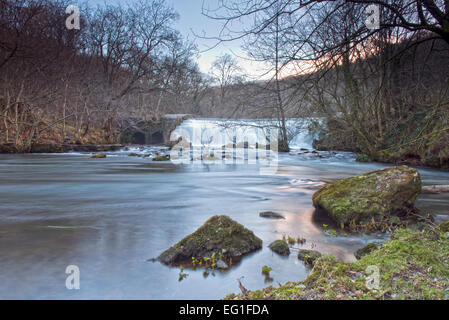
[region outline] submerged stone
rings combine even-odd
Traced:
[[[379,222],[389,218],[390,216],[404,213],[413,208],[415,199],[419,194],[421,190],[421,179],[417,170],[404,166],[400,166],[381,170],[375,171],[354,177],[345,179],[332,184],[328,184],[322,188],[313,195],[313,203],[316,208],[325,212],[341,226],[348,225],[352,223],[358,224],[363,223],[369,223],[373,220]]]
[[[259,216],[264,218],[279,219],[286,219],[280,214],[275,212],[269,211],[265,211],[267,212],[261,212],[259,215]]]
[[[269,248],[273,251],[283,256],[287,256],[290,254],[290,250],[286,241],[282,240],[277,240],[275,241],[269,245]]]
[[[298,259],[305,262],[305,264],[310,265],[308,266],[313,266],[316,260],[322,256],[323,255],[319,252],[314,250],[301,249],[303,250],[299,250],[298,257]]]
[[[157,156],[153,158],[152,161],[169,161],[170,159],[170,157],[168,156]]]
[[[363,256],[368,254],[378,249],[377,245],[373,243],[370,243],[357,250],[354,254],[357,259],[360,260]]]
[[[217,255],[221,254],[226,259],[228,258],[239,257],[261,248],[262,246],[262,240],[253,234],[254,233],[229,217],[224,215],[212,217],[202,226],[193,233],[187,236],[179,242],[161,254],[157,259],[166,264],[176,265],[194,258],[211,257],[214,253]]]
[[[98,153],[94,154],[88,158],[96,159],[99,158],[106,158],[107,156],[105,154],[101,153]]]

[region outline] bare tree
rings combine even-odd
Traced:
[[[242,82],[242,70],[235,59],[229,54],[224,54],[216,59],[212,64],[211,71],[212,76],[214,80],[218,83],[220,90],[220,102],[223,103],[227,92],[231,85],[237,84]]]

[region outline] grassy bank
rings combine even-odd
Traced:
[[[353,263],[340,263],[332,256],[324,256],[317,260],[310,274],[305,281],[287,283],[278,287],[271,286],[261,290],[251,291],[245,293],[228,295],[225,299],[277,299],[281,300],[302,299],[449,299],[449,232],[429,228],[421,232],[408,229],[398,229],[391,235],[391,239],[380,248],[367,255],[363,256],[361,260]],[[367,288],[366,282],[371,273],[368,266],[376,266],[380,272],[379,290],[371,290]]]

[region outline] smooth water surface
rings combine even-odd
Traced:
[[[379,164],[360,164],[355,162],[353,154],[325,153],[322,159],[315,154],[281,154],[276,175],[261,175],[256,164],[224,164],[220,161],[211,164],[174,165],[169,162],[157,163],[147,159],[128,157],[126,151],[112,153],[105,159],[88,159],[86,154],[42,155],[0,155],[0,299],[219,299],[232,292],[239,292],[237,278],[249,289],[258,289],[269,285],[261,273],[262,265],[269,265],[272,269],[273,284],[303,280],[309,271],[296,256],[298,244],[289,257],[284,258],[272,253],[267,247],[274,240],[287,236],[307,238],[307,242],[301,248],[311,248],[334,255],[345,262],[354,260],[353,252],[368,241],[381,241],[387,236],[329,236],[323,228],[323,221],[314,216],[312,202],[313,186],[319,185],[320,181],[331,181],[384,167]],[[205,277],[202,270],[184,270],[189,275],[182,282],[178,281],[179,268],[170,268],[158,262],[148,261],[202,225],[207,219],[216,214],[225,214],[243,224],[263,240],[263,249],[244,258],[241,263],[226,272],[216,272]],[[446,194],[420,197],[418,206],[435,214],[439,221],[449,219],[449,198]],[[65,270],[68,265],[76,265],[80,268],[81,290],[68,290],[65,285],[66,277]],[[448,184],[449,173],[435,170],[420,170],[425,184]],[[273,210],[284,215],[286,220],[271,220],[258,217],[260,211]]]

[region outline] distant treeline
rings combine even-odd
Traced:
[[[316,0],[306,1],[286,0],[225,0],[205,12],[212,18],[223,23],[223,30],[218,37],[223,41],[245,39],[244,47],[248,55],[271,66],[274,76],[268,87],[276,98],[271,106],[263,103],[255,106],[258,112],[272,110],[282,130],[284,117],[305,115],[323,117],[327,120],[318,122],[315,128],[321,136],[314,146],[323,149],[342,149],[366,153],[364,159],[370,158],[382,161],[430,165],[437,167],[449,167],[449,1],[437,0],[389,0],[385,1],[357,0]],[[287,71],[296,72],[297,76],[281,79],[279,75],[286,75]],[[238,23],[242,21],[253,21],[252,25]]]
[[[249,56],[272,67],[270,81],[250,81],[233,57],[227,54],[217,58],[208,75],[202,74],[196,64],[197,50],[194,44],[184,39],[174,27],[178,14],[162,0],[138,1],[129,6],[105,5],[94,7],[80,6],[80,29],[69,30],[66,25],[68,0],[0,0],[0,145],[7,145],[19,151],[28,151],[34,143],[88,142],[97,143],[116,142],[123,123],[128,119],[159,119],[166,113],[185,113],[203,117],[240,118],[272,118],[277,120],[281,135],[280,150],[288,150],[288,141],[294,135],[286,129],[285,119],[295,117],[321,117],[327,120],[317,122],[314,128],[320,135],[316,148],[350,150],[364,153],[373,159],[398,162],[405,161],[439,167],[449,166],[449,34],[447,30],[449,11],[441,1],[327,1],[311,1],[300,5],[294,0],[268,0],[265,6],[251,0],[227,0],[220,3],[223,7],[206,14],[225,23],[254,15],[254,24],[237,34],[221,35],[222,40],[245,39],[244,48]],[[378,28],[373,30],[366,27],[365,6],[375,2],[380,8],[382,20]]]
[[[116,142],[121,119],[133,116],[156,119],[165,113],[183,112],[190,113],[200,101],[205,79],[199,71],[195,61],[196,47],[184,39],[174,27],[178,14],[161,0],[133,2],[132,6],[105,5],[92,8],[80,6],[80,28],[69,30],[66,26],[66,8],[71,2],[63,0],[0,0],[0,144],[7,144],[21,151],[27,151],[36,142],[61,142],[65,140],[85,142]]]

